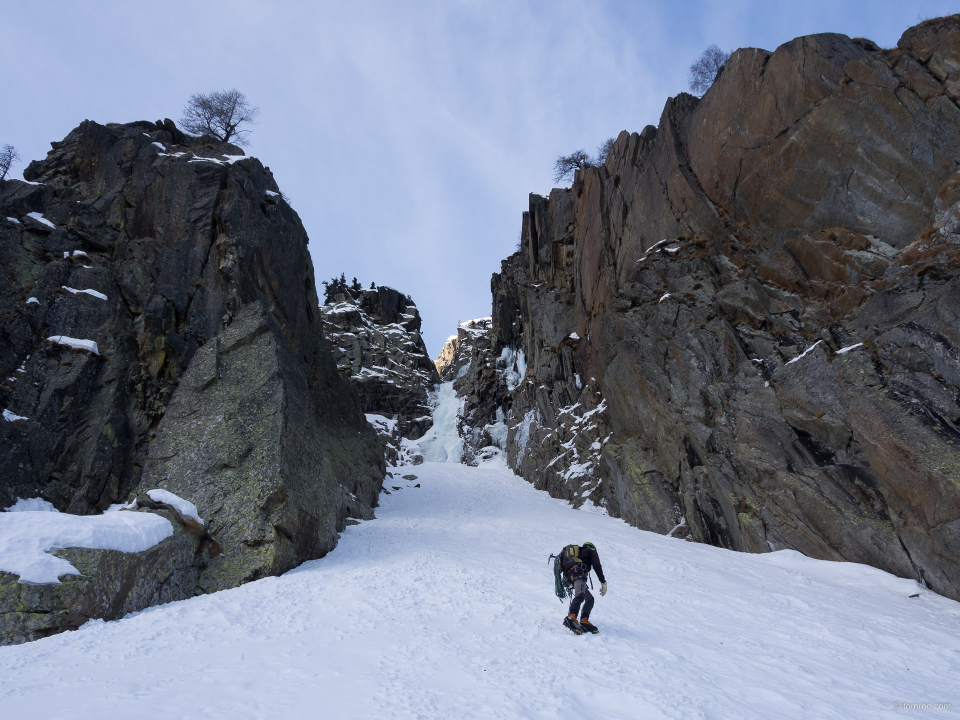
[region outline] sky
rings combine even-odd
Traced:
[[[166,2],[38,0],[5,4],[0,60],[5,100],[0,107],[0,143],[14,144],[23,160],[10,174],[14,177],[86,118],[103,123],[180,118],[190,94],[236,87],[261,109],[246,152],[267,165],[306,227],[318,282],[340,274],[397,288],[414,299],[423,318],[423,337],[434,358],[459,322],[491,313],[490,277],[516,248],[529,193],[549,193],[556,156],[582,148],[592,153],[605,138],[657,124],[666,99],[687,89],[687,69],[706,46],[775,48],[799,35],[830,31],[869,38],[891,48],[909,25],[957,10],[956,3],[939,0],[886,0],[779,2],[773,0],[540,2],[456,0],[299,2],[295,1]]]

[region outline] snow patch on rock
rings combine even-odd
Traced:
[[[76,349],[86,350],[95,354],[99,354],[97,342],[91,340],[71,338],[63,335],[52,336],[47,338],[50,342]]]
[[[798,361],[814,350],[818,345],[822,344],[822,340],[815,343],[808,348],[801,354],[795,358],[791,360],[786,363],[787,365],[792,364]]]
[[[63,290],[72,294],[87,294],[96,298],[104,300],[108,300],[107,296],[104,294],[92,289],[76,289],[66,286],[62,286]]]
[[[184,517],[191,518],[204,525],[204,521],[199,515],[195,505],[171,492],[161,489],[153,489],[146,493],[151,500],[158,503],[164,503],[172,506]]]
[[[52,229],[56,229],[56,226],[50,221],[45,218],[42,213],[36,212],[29,212],[27,216],[48,227]]]
[[[21,508],[13,512],[0,513],[0,570],[19,576],[20,583],[59,584],[59,578],[65,575],[80,575],[79,571],[68,561],[51,554],[53,550],[69,548],[84,548],[110,550],[132,553],[142,552],[156,545],[174,533],[170,522],[161,516],[149,513],[117,512],[96,516],[80,516],[61,513],[46,507],[27,509]]]

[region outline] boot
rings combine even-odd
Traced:
[[[596,635],[599,631],[597,627],[590,622],[588,617],[584,617],[578,622],[583,632],[588,632]]]
[[[563,625],[572,631],[575,635],[581,635],[583,631],[582,630],[577,620],[577,616],[574,614],[570,614],[563,620]]]

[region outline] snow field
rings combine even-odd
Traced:
[[[48,512],[58,512],[54,506],[49,502],[41,498],[38,497],[25,499],[19,497],[14,504],[4,509],[7,512],[25,512],[29,511]]]
[[[952,711],[896,711],[894,702],[954,702],[960,661],[960,605],[865,565],[814,561],[789,551],[760,555],[740,554],[639,531],[599,512],[575,511],[501,468],[429,463],[400,469],[387,484],[403,488],[381,498],[378,519],[347,528],[334,552],[277,578],[268,578],[231,590],[150,609],[116,622],[90,622],[79,631],[0,650],[0,706],[12,717],[262,718],[267,717],[449,718],[883,718],[957,716]],[[601,635],[576,637],[560,625],[566,607],[553,594],[548,555],[568,543],[589,541],[598,547],[610,589],[591,615]]]

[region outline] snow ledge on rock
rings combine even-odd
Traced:
[[[194,519],[202,525],[206,525],[204,521],[199,515],[195,505],[171,492],[161,489],[154,489],[147,492],[148,497],[155,502],[168,504],[173,507],[179,512],[181,516]]]
[[[85,548],[135,553],[147,550],[174,534],[172,524],[160,515],[135,512],[116,512],[95,516],[80,516],[58,512],[50,507],[38,507],[37,499],[19,501],[8,512],[0,513],[0,570],[19,576],[19,583],[60,584],[60,576],[81,574],[69,561],[51,554],[52,550],[71,548]],[[21,503],[35,506],[27,509]]]
[[[46,338],[51,342],[76,349],[86,350],[95,354],[99,355],[98,346],[96,342],[91,340],[71,338],[66,336],[59,335]]]

